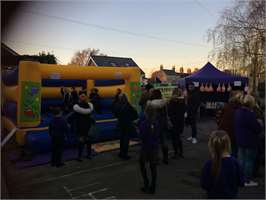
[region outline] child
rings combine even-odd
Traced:
[[[75,126],[75,131],[78,137],[78,156],[77,161],[81,162],[82,160],[82,155],[85,144],[87,147],[87,158],[91,160],[91,150],[92,142],[90,137],[89,136],[89,131],[93,123],[95,123],[92,117],[91,118],[91,114],[93,110],[93,104],[91,104],[88,100],[87,96],[83,93],[79,96],[79,103],[74,105],[73,107],[74,113]]]
[[[202,171],[201,180],[201,187],[207,191],[208,198],[220,199],[220,198],[224,199],[231,198],[236,198],[238,193],[238,186],[244,186],[244,175],[240,166],[235,158],[230,156],[230,139],[228,135],[225,131],[219,130],[215,130],[211,135],[208,144],[209,149],[212,159],[206,162]]]
[[[140,189],[144,192],[155,194],[157,174],[158,154],[159,145],[160,125],[160,121],[156,117],[155,113],[156,109],[150,105],[148,105],[147,107],[146,105],[144,120],[140,122],[140,126],[139,127],[141,143],[140,157],[139,161],[141,172],[144,182],[144,187]],[[145,166],[147,162],[149,163],[151,172],[151,184],[149,184],[149,180],[147,175],[146,166]]]
[[[64,144],[64,139],[68,132],[68,127],[67,123],[63,117],[62,116],[62,112],[59,106],[53,109],[53,112],[54,116],[49,125],[49,134],[51,138],[52,148],[51,165],[53,166],[60,167],[64,165],[64,164],[62,161],[62,155]]]

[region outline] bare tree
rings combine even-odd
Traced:
[[[81,51],[77,51],[71,60],[70,64],[74,64],[82,66],[86,66],[88,63],[90,56],[95,55],[105,55],[99,52],[101,51],[98,49],[94,49],[88,48],[86,49],[85,49]]]
[[[249,77],[253,92],[257,93],[257,85],[258,83],[257,78],[263,73],[261,73],[265,68],[265,63],[264,58],[265,54],[264,50],[265,46],[265,0],[241,1],[238,0],[233,7],[224,11],[219,20],[217,25],[212,29],[208,30],[208,41],[213,43],[213,50],[209,56],[216,60],[217,67],[225,68],[229,68],[236,72],[244,71]]]

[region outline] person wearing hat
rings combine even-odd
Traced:
[[[83,92],[79,97],[79,103],[74,105],[73,108],[75,117],[75,130],[78,137],[78,156],[77,161],[82,161],[82,154],[85,144],[87,147],[87,158],[91,160],[91,147],[92,143],[90,138],[89,137],[89,131],[93,122],[94,123],[96,122],[92,119],[91,114],[93,110],[93,106],[94,105],[89,102],[88,103],[88,98]]]

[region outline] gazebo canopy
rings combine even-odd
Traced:
[[[236,81],[241,81],[241,85],[243,85],[247,83],[248,82],[248,78],[247,77],[235,76],[228,74],[219,70],[215,67],[209,62],[198,71],[194,73],[189,76],[185,77],[185,83],[191,82],[208,83],[216,84],[223,83],[233,83]]]

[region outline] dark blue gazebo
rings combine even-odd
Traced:
[[[190,82],[208,83],[217,84],[223,84],[221,83],[228,84],[228,83],[232,84],[236,81],[240,81],[241,83],[241,85],[245,85],[248,81],[248,78],[246,77],[236,76],[228,74],[219,70],[209,62],[207,64],[203,66],[200,70],[186,77],[185,76],[185,80],[186,84]]]
[[[220,93],[216,92],[216,89],[219,83],[222,87],[223,83],[227,89],[229,84],[230,84],[233,90],[243,90],[245,86],[248,82],[248,78],[246,77],[236,76],[228,74],[219,70],[209,62],[207,64],[203,66],[200,70],[182,79],[178,80],[177,84],[182,87],[185,88],[188,84],[193,82],[194,84],[197,83],[198,87],[198,88],[202,85],[200,84],[207,85],[212,84],[214,90],[215,91],[211,93],[205,92],[201,92],[201,101],[205,102],[208,101],[213,102],[220,101],[225,102],[228,100],[229,96],[229,92]]]

